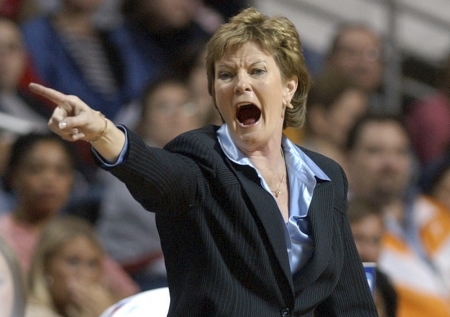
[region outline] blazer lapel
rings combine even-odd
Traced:
[[[284,273],[293,293],[293,284],[289,261],[287,254],[287,248],[285,240],[285,228],[283,227],[284,223],[281,213],[275,200],[266,190],[261,187],[259,178],[255,171],[251,167],[238,165],[231,163],[232,167],[231,170],[233,170],[252,204],[257,215],[258,216],[270,242],[271,246]]]
[[[313,197],[308,213],[311,228],[315,246],[314,245],[315,250],[312,257],[298,273],[294,277],[294,284],[295,292],[305,288],[316,280],[320,275],[328,264],[328,258],[333,255],[332,248],[332,238],[334,221],[333,210],[334,192],[332,182],[319,182],[314,190]]]

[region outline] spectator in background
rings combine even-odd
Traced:
[[[110,118],[116,120],[119,113],[126,105],[140,96],[147,82],[152,80],[158,73],[159,69],[157,63],[148,68],[150,61],[143,60],[133,44],[132,37],[124,28],[120,27],[110,30],[99,29],[93,22],[93,17],[102,0],[77,1],[73,0],[63,0],[59,9],[54,13],[28,21],[22,25],[25,42],[37,74],[46,84],[69,94],[77,95],[84,100],[89,100],[92,107],[103,113]]]
[[[384,104],[380,93],[382,89],[384,65],[383,54],[383,42],[380,36],[374,30],[363,24],[345,24],[338,28],[337,32],[332,40],[330,49],[324,62],[324,69],[333,72],[341,72],[350,76],[354,81],[358,85],[369,94],[370,106],[374,111],[381,112]]]
[[[26,294],[23,276],[20,266],[15,253],[5,240],[0,237],[0,317],[22,317],[24,316],[26,301]]]
[[[411,178],[413,159],[410,142],[406,129],[396,117],[384,115],[367,115],[357,121],[349,136],[348,143],[349,171],[348,176],[350,197],[361,199],[383,210],[386,229],[383,239],[379,262],[379,268],[391,278],[398,295],[398,317],[422,317],[435,316],[446,317],[450,316],[450,256],[450,215],[444,208],[412,189]]]
[[[368,111],[368,98],[367,93],[354,83],[352,79],[343,73],[333,72],[325,72],[314,81],[308,96],[306,118],[306,122],[303,139],[300,144],[309,149],[320,153],[333,159],[341,165],[347,171],[346,144],[347,137],[349,131],[358,117],[359,117]]]
[[[347,141],[347,149],[349,164],[348,175],[350,196],[355,195],[373,205],[384,207],[405,198],[411,185],[412,156],[408,136],[404,134],[404,128],[397,117],[379,114],[367,114],[356,121],[354,126],[350,129]]]
[[[25,42],[30,56],[32,69],[40,82],[70,94],[77,95],[84,100],[88,100],[94,109],[100,111],[117,123],[129,124],[121,120],[130,109],[128,105],[139,98],[146,84],[154,79],[159,73],[159,65],[150,60],[145,60],[134,45],[132,35],[121,25],[111,29],[104,29],[97,26],[94,22],[94,17],[97,9],[103,0],[89,0],[85,1],[71,0],[62,0],[59,7],[46,15],[25,22],[22,27]],[[76,167],[87,181],[89,197],[84,197],[82,205],[75,201],[73,209],[84,210],[92,210],[92,214],[97,214],[103,187],[98,178],[97,169],[90,154],[89,144],[84,142],[77,142],[74,146],[76,150]]]
[[[175,71],[179,73],[187,73],[191,66],[190,63],[197,54],[197,50],[199,43],[205,43],[209,38],[215,29],[223,22],[219,15],[210,10],[206,11],[206,16],[202,15],[199,17],[198,15],[205,12],[202,0],[124,0],[122,8],[122,13],[128,26],[133,34],[134,45],[138,47],[142,56],[149,61],[154,61],[166,71]]]
[[[15,208],[10,213],[0,216],[0,234],[14,249],[25,272],[28,272],[34,248],[44,227],[50,222],[58,217],[69,199],[74,181],[74,158],[66,142],[62,142],[55,134],[28,134],[18,138],[13,145],[7,171],[7,184],[15,193],[17,201]],[[124,297],[136,293],[138,288],[128,275],[119,268],[116,263],[112,261],[108,268],[108,277],[117,284],[116,292]]]
[[[37,99],[29,93],[29,90],[22,87],[22,80],[25,75],[27,64],[27,54],[22,35],[18,25],[11,20],[0,17],[0,111],[7,114],[26,120],[29,124],[18,132],[26,132],[33,129],[48,130],[46,126],[48,115],[52,114],[53,108],[49,104]]]
[[[120,299],[108,283],[106,278],[105,257],[102,247],[96,236],[95,230],[90,224],[79,218],[63,217],[49,223],[44,229],[36,246],[28,278],[29,300],[25,317],[97,317],[108,307]]]
[[[139,284],[142,290],[147,290],[160,287],[167,286],[165,266],[158,233],[155,222],[155,214],[147,211],[133,198],[124,184],[109,173],[104,177],[108,177],[106,189],[97,226],[100,238],[108,253],[123,266]],[[172,139],[183,132],[200,127],[203,123],[203,118],[197,105],[191,101],[190,91],[188,85],[176,77],[162,77],[149,86],[142,97],[142,112],[136,130],[143,138],[147,144],[161,148]]]
[[[383,219],[382,208],[379,206],[375,206],[365,200],[358,197],[349,197],[349,204],[348,215],[351,226],[354,239],[360,257],[363,262],[372,262],[377,263],[379,258],[382,238],[385,230]]]
[[[28,271],[35,242],[44,226],[61,212],[71,193],[74,178],[73,157],[66,143],[60,141],[52,134],[33,134],[19,137],[13,145],[7,168],[8,172],[5,176],[5,184],[14,194],[16,198],[16,203],[13,210],[0,218],[0,235],[4,237],[16,252],[23,269]]]
[[[383,219],[382,209],[371,204],[364,200],[357,197],[349,198],[348,215],[355,243],[362,262],[369,262],[378,263],[382,240],[385,230]],[[388,276],[377,267],[375,275],[375,286],[374,297],[378,312],[379,317],[396,317],[397,305],[397,295],[393,286]]]
[[[425,96],[421,99],[414,102],[408,109],[405,116],[406,125],[411,138],[413,147],[417,155],[419,160],[423,166],[435,159],[437,159],[446,153],[450,147],[450,53],[446,59],[444,64],[438,77],[438,91],[431,95]]]
[[[47,124],[48,117],[53,110],[53,106],[39,100],[34,96],[30,96],[28,89],[21,88],[21,81],[25,73],[27,62],[27,56],[20,30],[17,24],[13,21],[6,18],[0,17],[0,175],[3,174],[5,165],[7,161],[11,144],[17,135],[29,132],[33,130],[38,131],[48,131]]]

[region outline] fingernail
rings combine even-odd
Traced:
[[[67,127],[67,123],[65,122],[59,122],[59,128],[61,129],[65,129]]]

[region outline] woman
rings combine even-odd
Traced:
[[[24,317],[26,298],[24,283],[21,270],[14,252],[10,246],[4,240],[0,238],[0,308],[1,306],[0,315],[2,317]]]
[[[4,238],[14,250],[25,273],[28,274],[34,249],[45,226],[52,221],[59,217],[71,194],[74,180],[74,167],[73,156],[66,142],[54,134],[47,134],[31,133],[18,138],[12,147],[7,170],[6,184],[13,190],[17,201],[14,209],[10,212],[0,216],[0,236]],[[129,276],[109,257],[106,261],[109,281],[115,291],[118,298],[123,298],[135,294],[139,289]]]
[[[103,279],[105,275],[103,259],[104,255],[101,245],[96,236],[94,229],[86,222],[78,218],[67,217],[52,221],[44,230],[36,247],[31,268],[28,278],[30,302],[27,308],[26,317],[36,316],[87,317],[97,317],[108,307],[118,300]]]
[[[126,183],[133,196],[147,209],[154,211],[166,262],[171,301],[168,316],[377,316],[376,309],[352,237],[346,213],[346,181],[342,169],[333,161],[309,151],[298,148],[282,135],[283,127],[302,125],[304,117],[305,101],[309,84],[298,35],[293,24],[284,17],[271,18],[261,15],[256,9],[248,8],[219,28],[207,45],[207,70],[209,91],[224,121],[222,127],[210,126],[180,135],[162,149],[148,147],[134,134],[123,127],[116,127],[77,98],[35,84],[31,85],[32,90],[59,104],[49,122],[50,128],[66,140],[90,140],[100,164]]]
[[[6,170],[5,183],[7,189],[12,191],[15,197],[14,209],[0,217],[0,234],[14,249],[21,265],[26,273],[29,268],[33,250],[39,235],[46,224],[58,216],[68,201],[71,193],[74,180],[74,163],[72,155],[67,143],[52,134],[31,133],[18,138],[12,146]]]

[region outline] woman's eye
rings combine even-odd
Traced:
[[[265,70],[260,68],[256,68],[252,70],[252,74],[257,75],[261,75],[265,73]]]
[[[231,74],[226,72],[221,72],[220,74],[219,72],[218,78],[221,80],[226,80],[230,78],[231,76]]]
[[[79,266],[80,264],[80,259],[76,257],[71,257],[67,259],[66,258],[66,262],[71,266]]]

